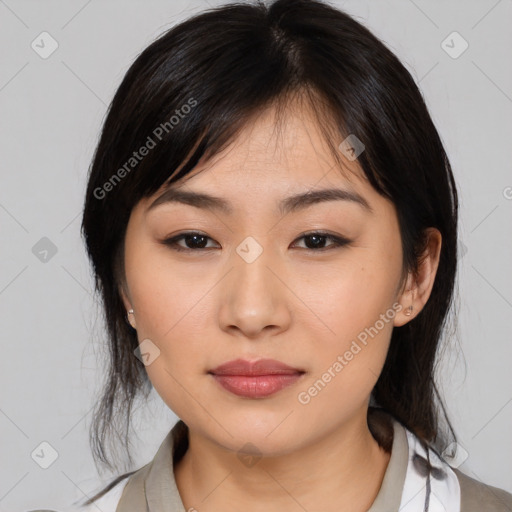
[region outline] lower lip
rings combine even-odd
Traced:
[[[250,398],[263,398],[271,395],[293,384],[304,374],[298,373],[292,374],[280,374],[252,376],[240,375],[213,375],[216,381],[224,388],[228,391],[238,396]]]

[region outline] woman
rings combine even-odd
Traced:
[[[167,31],[141,53],[128,71],[111,104],[90,171],[82,227],[105,312],[110,341],[110,374],[93,426],[95,458],[109,465],[104,440],[115,431],[114,410],[120,406],[129,425],[131,406],[139,392],[147,397],[152,387],[179,418],[148,465],[121,476],[77,509],[111,511],[321,510],[326,511],[511,511],[512,495],[469,478],[446,461],[447,447],[457,446],[433,378],[435,356],[453,297],[457,256],[457,192],[447,155],[415,82],[396,56],[363,26],[343,12],[316,0],[277,0],[271,4],[229,4],[197,15]]]

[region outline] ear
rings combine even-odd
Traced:
[[[438,267],[442,243],[442,234],[435,228],[428,228],[424,234],[427,238],[426,247],[421,257],[417,273],[410,272],[408,276],[407,281],[401,294],[397,297],[397,301],[402,305],[402,309],[395,315],[394,326],[401,326],[407,323],[418,315],[430,297]],[[411,305],[413,309],[408,317],[405,313]]]

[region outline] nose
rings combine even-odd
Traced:
[[[222,282],[220,293],[221,303],[219,313],[220,328],[229,333],[254,340],[268,337],[288,329],[291,321],[290,299],[294,296],[287,287],[283,269],[270,250],[264,250],[253,261],[251,257],[245,260],[243,251],[235,252],[230,259],[230,263],[233,267]]]

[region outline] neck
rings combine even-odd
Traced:
[[[233,512],[242,507],[252,512],[286,510],[310,510],[364,512],[368,510],[378,494],[390,457],[378,444],[369,431],[365,414],[339,426],[327,435],[316,441],[287,455],[276,457],[263,457],[255,464],[247,467],[240,463],[236,453],[226,451],[208,439],[189,429],[189,446],[187,452],[174,468],[176,483],[186,510],[193,508],[202,512],[218,511]]]

